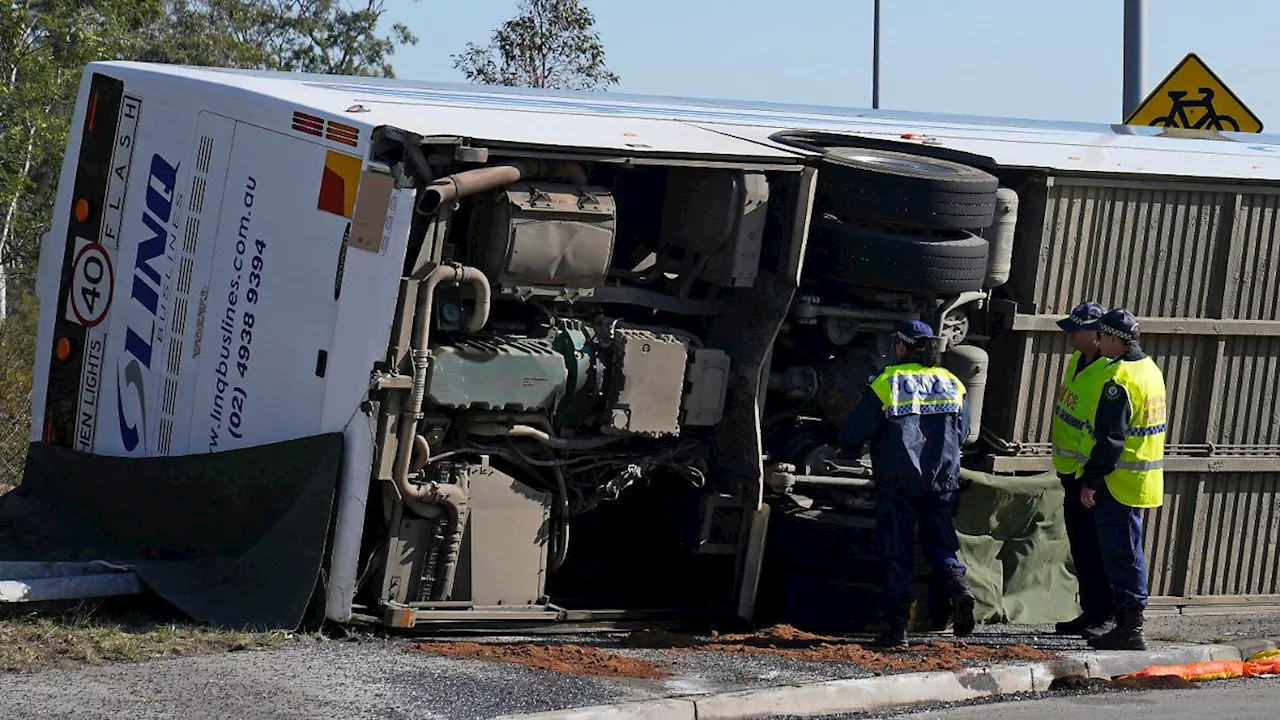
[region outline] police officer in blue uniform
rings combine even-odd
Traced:
[[[1099,319],[1100,349],[1110,362],[1093,423],[1093,432],[1085,438],[1081,453],[1087,458],[1081,472],[1080,504],[1094,513],[1102,564],[1119,617],[1115,627],[1105,634],[1088,640],[1090,647],[1111,650],[1145,650],[1144,613],[1148,599],[1148,579],[1143,549],[1142,509],[1160,507],[1164,497],[1163,472],[1164,447],[1167,428],[1165,379],[1161,370],[1141,349],[1138,320],[1126,309],[1114,309]]]
[[[974,629],[974,598],[965,581],[966,568],[957,557],[959,546],[952,519],[959,492],[960,448],[968,433],[969,411],[967,393],[960,379],[939,365],[938,341],[928,323],[914,321],[901,325],[892,337],[896,361],[872,379],[846,423],[841,442],[845,457],[860,457],[863,445],[869,442],[877,497],[876,532],[885,567],[882,613],[885,628],[876,642],[885,647],[905,647],[914,567],[912,541],[918,522],[920,543],[933,571],[935,584],[944,586],[953,603],[954,632],[957,637],[968,636]]]

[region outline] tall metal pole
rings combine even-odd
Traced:
[[[872,109],[878,109],[880,102],[880,39],[881,17],[881,0],[874,0],[874,9],[873,39],[872,98]]]
[[[1126,117],[1138,107],[1144,97],[1145,55],[1145,0],[1125,0],[1124,13],[1123,90],[1123,116]]]

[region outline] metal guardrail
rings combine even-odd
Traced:
[[[141,594],[145,589],[139,577],[128,569],[101,562],[56,562],[0,561],[0,602],[37,602]]]

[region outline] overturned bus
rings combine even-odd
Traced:
[[[888,360],[887,330],[904,319],[924,318],[940,332],[944,361],[968,386],[976,418],[965,450],[966,504],[982,522],[959,523],[985,619],[1064,620],[1076,612],[1048,458],[1048,419],[1066,351],[1052,322],[1083,298],[1132,309],[1171,387],[1166,503],[1146,516],[1153,602],[1177,605],[1277,599],[1280,445],[1274,359],[1280,350],[1279,244],[1273,241],[1280,191],[1276,138],[1230,134],[1171,137],[1177,131],[437,84],[108,62],[86,68],[39,270],[40,315],[31,444],[22,487],[0,500],[0,578],[23,600],[154,591],[199,621],[289,627],[321,621],[495,627],[696,615],[850,621],[874,573],[872,478],[864,461],[836,457],[837,431],[867,382]]]

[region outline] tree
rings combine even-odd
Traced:
[[[273,52],[281,63],[281,69],[329,74],[394,76],[389,59],[398,44],[417,44],[417,39],[404,24],[393,24],[389,38],[377,36],[377,26],[385,10],[383,0],[365,0],[364,6],[344,7],[334,0],[274,0],[275,12],[279,24],[280,38]]]
[[[480,47],[470,42],[461,54],[453,55],[454,65],[469,81],[481,84],[579,90],[603,90],[619,82],[619,77],[606,67],[604,49],[598,33],[594,30],[595,16],[578,0],[520,0],[517,16],[496,28],[488,46]]]
[[[403,24],[392,24],[389,35],[379,36],[377,27],[385,13],[385,0],[357,0],[353,3],[342,0],[167,0],[166,23],[157,27],[150,45],[138,59],[179,64],[365,76],[374,75],[393,77],[390,59],[399,45],[415,45],[419,39]]]
[[[47,224],[71,110],[79,82],[79,70],[84,64],[102,57],[130,56],[140,31],[163,16],[160,0],[30,0],[0,5],[0,131],[0,321],[9,315],[10,280],[31,283],[40,237]]]

